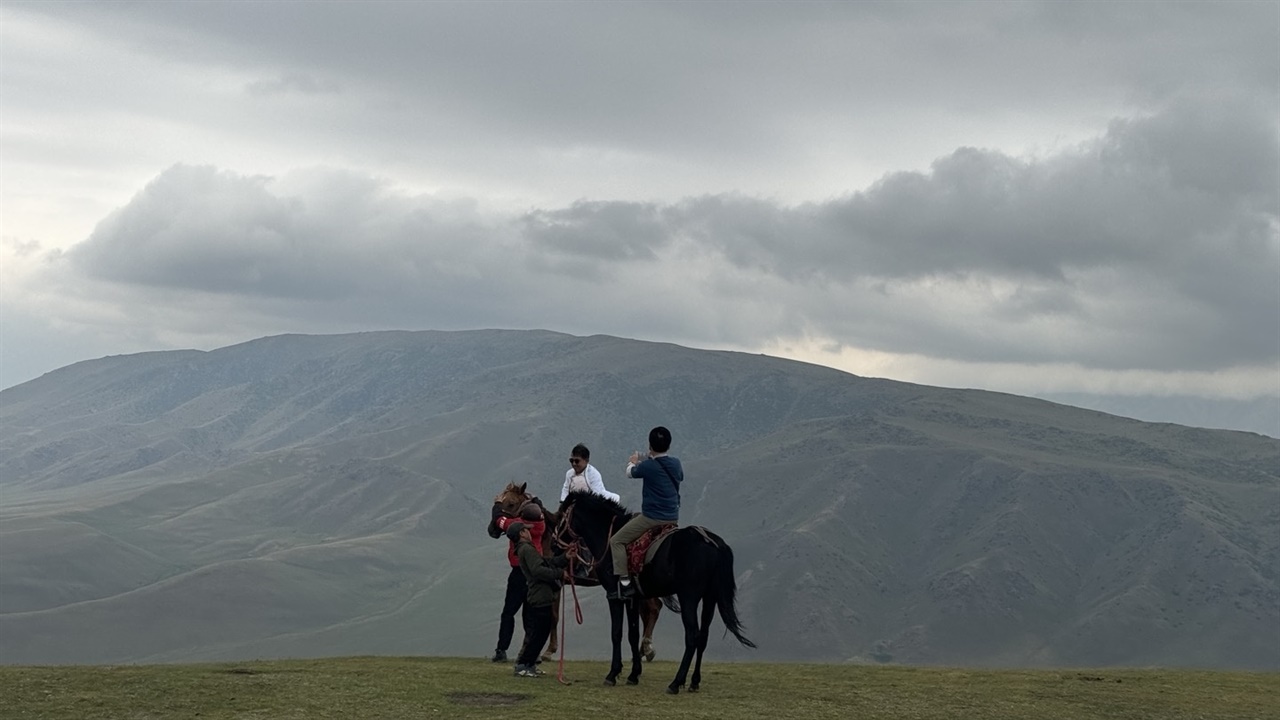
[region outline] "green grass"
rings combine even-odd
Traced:
[[[91,720],[97,718],[148,720],[157,718],[346,720],[365,719],[538,717],[602,719],[631,717],[773,719],[854,718],[859,720],[957,718],[1038,720],[1095,718],[1144,720],[1280,718],[1280,673],[1123,669],[1006,671],[876,666],[711,662],[704,672],[702,692],[668,696],[663,691],[676,669],[673,662],[647,664],[639,687],[602,687],[607,664],[596,660],[565,663],[571,686],[557,683],[554,663],[545,664],[551,674],[539,679],[514,678],[509,665],[496,665],[480,659],[365,657],[182,665],[0,667],[0,715],[7,719]]]

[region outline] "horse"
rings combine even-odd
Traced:
[[[726,627],[744,647],[757,647],[743,633],[735,608],[736,581],[734,577],[732,549],[718,536],[704,528],[691,526],[672,531],[642,570],[637,580],[642,599],[661,598],[673,611],[680,612],[685,631],[685,650],[676,675],[666,689],[667,694],[677,694],[685,684],[691,660],[694,665],[688,691],[697,692],[700,688],[702,659],[708,640],[710,625],[717,608]],[[612,568],[608,542],[614,530],[625,524],[633,514],[616,502],[591,492],[571,492],[561,505],[554,535],[556,544],[588,557],[599,558],[593,563],[596,576],[604,588],[612,593],[619,581]],[[623,667],[621,653],[622,619],[624,608],[627,614],[629,640],[632,650],[632,669],[626,684],[636,685],[642,672],[637,640],[636,601],[610,600],[612,663],[604,684],[613,686]]]
[[[523,507],[538,501],[527,490],[527,483],[520,484],[508,483],[506,487],[495,496],[492,517],[488,529],[490,536],[496,538],[501,537],[501,532],[496,525],[496,518],[500,515],[513,518],[518,516]],[[641,610],[641,617],[643,625],[643,637],[641,642],[640,653],[649,661],[653,661],[656,656],[656,650],[653,645],[652,636],[663,604],[658,599],[646,600]],[[543,536],[542,554],[549,557],[555,552],[551,529],[555,527],[560,514],[548,511],[543,507],[545,524],[548,529]],[[558,647],[556,634],[552,632],[546,652],[541,657],[546,660],[554,655]],[[589,577],[582,577],[574,579],[574,584],[586,586],[599,585],[599,581]],[[558,593],[556,601],[553,605],[553,622],[559,623],[560,602]]]

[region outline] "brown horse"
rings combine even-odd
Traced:
[[[527,483],[521,484],[510,483],[494,498],[494,512],[508,517],[517,517],[522,509],[529,504],[540,504],[527,490]],[[661,599],[651,599],[641,602],[641,618],[643,625],[643,635],[640,652],[649,662],[656,658],[656,651],[653,646],[652,635],[662,608]],[[543,507],[544,519],[547,530],[543,536],[543,545],[541,549],[544,556],[550,557],[554,552],[552,532],[559,522],[560,515]],[[557,651],[557,637],[553,631],[546,653],[542,656],[545,661]],[[574,584],[586,586],[599,585],[598,579],[579,577],[574,579]],[[558,593],[553,608],[554,622],[559,623],[559,598]],[[489,530],[490,535],[495,538],[500,536],[495,523],[491,519]]]

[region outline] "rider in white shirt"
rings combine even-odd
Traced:
[[[589,491],[601,496],[611,499],[615,502],[620,502],[620,496],[608,490],[605,486],[601,476],[597,469],[589,463],[590,451],[585,445],[579,443],[571,451],[570,463],[571,467],[567,472],[560,499],[562,503],[571,491]]]

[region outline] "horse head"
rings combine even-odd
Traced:
[[[543,507],[540,500],[527,491],[527,483],[516,484],[508,483],[506,487],[495,496],[491,513],[491,519],[487,528],[488,534],[495,539],[499,538],[503,532],[499,528],[497,521],[499,517],[504,516],[511,518],[519,517],[524,509],[532,505],[539,510],[548,527],[553,527],[558,517]],[[550,539],[549,535],[544,537],[544,554],[549,546]]]
[[[520,484],[508,483],[504,490],[495,496],[491,513],[491,518],[487,527],[487,533],[494,539],[501,537],[502,531],[497,522],[498,518],[502,516],[511,517],[516,517],[523,506],[532,500],[527,491],[527,483]]]
[[[587,491],[575,491],[570,493],[562,503],[556,515],[557,519],[553,532],[554,543],[561,548],[575,547],[587,550],[589,555],[598,558],[608,556],[607,544],[609,537],[629,519],[630,514],[628,510],[613,500]]]
[[[494,504],[496,513],[509,517],[516,517],[524,506],[533,501],[533,497],[527,491],[527,483],[518,484],[508,483],[504,489],[494,497]]]

